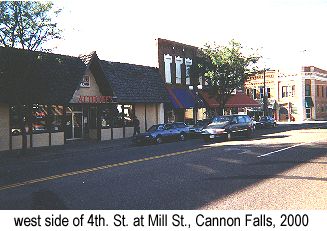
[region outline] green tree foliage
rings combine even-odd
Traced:
[[[203,76],[208,84],[211,97],[215,97],[220,105],[220,113],[225,107],[226,103],[235,89],[241,89],[243,86],[247,78],[252,74],[257,71],[255,65],[258,61],[260,57],[254,54],[246,55],[243,53],[241,44],[232,39],[227,46],[216,46],[218,45],[211,46],[207,44],[205,46],[200,52],[196,60],[197,64],[193,70],[193,74],[196,76]]]
[[[0,1],[0,45],[7,47],[13,47],[31,50],[40,50],[45,42],[54,39],[60,39],[61,30],[56,26],[58,25],[51,20],[60,13],[60,10],[53,10],[53,3],[49,2],[18,1]]]

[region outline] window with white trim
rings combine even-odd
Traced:
[[[190,70],[192,63],[192,59],[186,58],[185,58],[186,74],[186,85],[190,85],[191,84],[190,81]]]
[[[167,55],[164,55],[165,71],[165,79],[166,83],[170,83],[172,82],[171,79],[171,70],[172,56],[169,55],[169,54],[165,54]]]
[[[176,83],[179,84],[181,83],[182,76],[181,71],[181,66],[183,63],[183,58],[182,58],[178,56],[179,57],[175,57],[176,73]]]

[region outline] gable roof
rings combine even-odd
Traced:
[[[67,104],[72,97],[82,78],[86,69],[86,66],[80,58],[44,52],[23,50],[14,48],[0,47],[0,101],[8,103],[21,103],[26,104],[30,103],[49,104]]]
[[[105,75],[111,86],[119,103],[160,103],[169,102],[168,98],[167,93],[164,87],[164,84],[160,76],[158,68],[151,67],[132,64],[105,61],[101,60],[100,62]]]

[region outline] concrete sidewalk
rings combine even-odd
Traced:
[[[31,160],[47,158],[51,157],[54,158],[60,158],[60,156],[64,156],[68,154],[71,155],[78,155],[81,150],[90,152],[98,150],[103,150],[108,149],[113,150],[113,149],[117,150],[133,146],[132,138],[121,138],[123,139],[118,139],[106,141],[84,140],[69,141],[67,144],[63,145],[42,147],[30,148],[26,150],[26,153],[22,154],[21,150],[3,151],[0,152],[0,162],[2,163],[14,161],[18,159],[23,160]]]
[[[289,121],[283,122],[277,122],[278,125],[287,125],[298,124],[296,125],[303,124],[318,124],[327,123],[327,121],[319,121],[321,120],[317,121],[313,121],[315,120],[310,121],[308,120],[309,121],[305,121],[295,122],[297,121],[291,122],[287,122]]]

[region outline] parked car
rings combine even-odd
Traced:
[[[176,139],[181,141],[185,140],[189,132],[189,128],[185,123],[181,122],[177,122],[175,123],[171,123],[154,125],[149,128],[145,133],[138,134],[134,139],[134,143],[139,143],[154,142],[159,144],[166,140],[172,139]]]
[[[212,123],[211,122],[211,119],[206,119],[202,120],[197,121],[197,122],[192,128],[191,126],[189,130],[190,136],[194,137],[201,136],[202,130],[208,126],[208,124]]]
[[[253,134],[254,130],[254,124],[250,117],[246,115],[228,115],[224,116],[220,116],[212,118],[212,123],[208,125],[205,129],[204,128],[202,134],[204,141],[206,141],[207,142],[218,138],[222,138],[226,140],[231,140],[233,137],[242,136],[250,137]]]
[[[276,127],[277,125],[277,124],[274,118],[273,118],[269,116],[263,116],[263,118],[262,116],[258,122],[256,122],[256,126],[257,128],[261,128]]]

